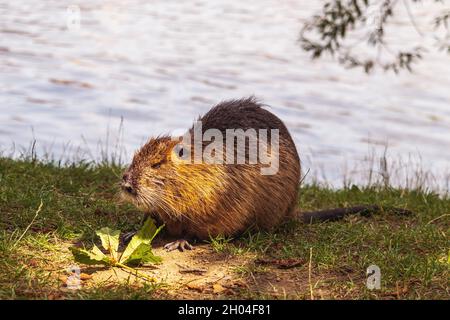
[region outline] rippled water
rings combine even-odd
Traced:
[[[98,154],[98,140],[106,141],[109,129],[109,141],[116,141],[122,116],[124,120],[123,142],[129,159],[133,151],[151,135],[182,131],[198,116],[223,99],[237,98],[253,94],[272,106],[272,110],[284,120],[295,138],[305,169],[311,168],[310,175],[336,183],[342,182],[343,173],[362,167],[360,163],[374,148],[379,154],[388,142],[390,156],[406,158],[420,154],[422,167],[439,175],[449,170],[450,148],[450,59],[448,55],[433,52],[411,73],[396,75],[379,73],[368,76],[357,70],[346,70],[330,60],[311,61],[296,42],[303,21],[316,11],[321,1],[205,1],[126,1],[76,1],[81,9],[81,27],[79,31],[66,28],[68,1],[0,1],[0,149],[8,151],[13,144],[27,146],[35,137],[41,150],[49,150],[57,157],[67,152],[67,145],[80,146],[94,157]],[[400,14],[395,21],[398,31],[392,35],[397,44],[411,44],[422,40],[409,24],[405,14]],[[417,23],[428,22],[436,11],[429,4],[417,7]]]

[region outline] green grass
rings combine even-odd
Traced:
[[[354,216],[339,222],[306,225],[291,221],[272,233],[262,232],[244,235],[238,239],[212,239],[211,246],[218,252],[233,255],[243,255],[250,253],[262,259],[308,259],[312,247],[311,267],[317,280],[312,290],[327,289],[331,297],[351,299],[368,298],[382,299],[392,297],[392,292],[397,292],[397,297],[409,299],[449,299],[449,254],[450,199],[430,192],[394,189],[384,186],[356,187],[334,190],[314,185],[302,187],[299,206],[304,210],[346,206],[358,204],[377,204],[393,207],[407,208],[415,213],[411,216],[398,216],[391,212],[386,211],[369,218]],[[0,299],[60,298],[73,299],[140,299],[157,298],[163,289],[158,285],[137,286],[132,283],[99,283],[92,287],[75,292],[60,289],[58,275],[74,262],[66,247],[80,241],[94,241],[96,229],[107,226],[122,230],[135,229],[143,216],[133,207],[119,202],[117,195],[122,168],[117,166],[78,164],[64,168],[29,160],[22,161],[0,158]],[[379,265],[382,273],[382,291],[372,291],[365,289],[365,269],[372,264]],[[271,272],[270,268],[262,267],[251,262],[235,272],[243,277]],[[242,290],[236,298],[266,298],[267,294]],[[305,268],[298,268],[291,272],[305,272]],[[398,287],[404,288],[399,297]],[[41,210],[35,215],[42,202]],[[298,298],[308,298],[299,294]]]

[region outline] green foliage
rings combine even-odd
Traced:
[[[386,26],[394,16],[396,6],[404,4],[409,14],[411,24],[422,37],[423,35],[417,28],[415,20],[410,11],[408,0],[404,1],[386,0],[376,2],[365,0],[334,0],[325,2],[321,12],[310,19],[303,26],[299,40],[301,47],[306,51],[311,53],[313,59],[320,58],[325,53],[336,56],[341,64],[350,68],[359,67],[369,74],[377,65],[385,70],[391,70],[397,73],[402,69],[412,70],[412,65],[421,59],[428,48],[420,47],[406,48],[393,52],[389,48],[386,38]],[[372,58],[364,58],[354,53],[355,45],[349,45],[345,40],[356,30],[362,30],[366,32],[367,44],[371,47],[375,47],[377,53],[385,53],[392,58],[382,62],[378,59]],[[442,27],[445,35],[449,30],[448,22],[450,11],[444,9],[434,18],[434,29],[436,33]],[[434,34],[439,49],[444,50],[450,54],[450,46],[446,37],[441,38]],[[435,0],[435,2],[445,4],[440,0]],[[412,0],[412,2],[419,2],[422,0]]]
[[[98,264],[110,266],[136,265],[147,263],[157,263],[161,262],[161,258],[153,254],[151,248],[151,243],[155,236],[159,233],[163,226],[157,228],[152,219],[149,218],[139,232],[135,234],[128,245],[125,249],[122,254],[118,254],[119,246],[119,242],[120,230],[113,230],[107,227],[100,229],[95,233],[100,237],[103,249],[108,251],[109,255],[104,254],[95,244],[90,251],[74,247],[70,248],[76,262],[91,265],[98,265]]]
[[[103,248],[109,252],[110,256],[113,261],[119,261],[118,254],[118,253],[120,230],[113,230],[107,227],[101,229],[96,232],[97,236],[101,239],[101,241]]]
[[[75,261],[83,264],[90,265],[106,265],[113,266],[114,264],[113,260],[109,257],[104,254],[95,244],[91,251],[74,247],[69,248],[74,256]]]
[[[162,260],[158,257],[153,255],[149,249],[152,241],[156,235],[160,232],[163,226],[157,228],[151,219],[148,219],[145,223],[141,230],[138,231],[133,237],[125,250],[122,254],[119,262],[126,264],[134,265],[147,262],[158,263]]]

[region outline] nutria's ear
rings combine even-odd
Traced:
[[[181,142],[183,140],[183,136],[171,136],[171,141],[177,143]]]

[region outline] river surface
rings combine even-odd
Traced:
[[[182,133],[197,117],[222,100],[254,95],[270,106],[272,111],[285,121],[293,135],[302,159],[304,171],[309,171],[307,179],[317,179],[338,186],[348,179],[361,182],[372,162],[378,176],[379,158],[388,144],[387,155],[401,179],[413,179],[418,169],[432,174],[432,185],[448,189],[450,162],[450,56],[443,53],[431,50],[424,61],[415,66],[413,73],[404,72],[398,75],[380,72],[368,76],[359,70],[347,70],[329,58],[312,61],[296,42],[304,20],[316,12],[323,1],[237,1],[179,1],[169,0],[147,1],[73,1],[80,9],[80,25],[70,22],[75,11],[66,11],[71,2],[54,0],[38,1],[19,1],[0,1],[0,149],[5,154],[18,153],[36,139],[38,154],[50,154],[55,158],[85,157],[99,160],[102,152],[110,154],[116,152],[115,145],[118,140],[125,161],[129,161],[134,151],[150,136],[162,133]],[[412,26],[404,9],[393,21],[394,31],[389,35],[397,45],[409,45],[427,41]],[[436,5],[429,2],[412,8],[417,24],[424,33],[429,29]]]

